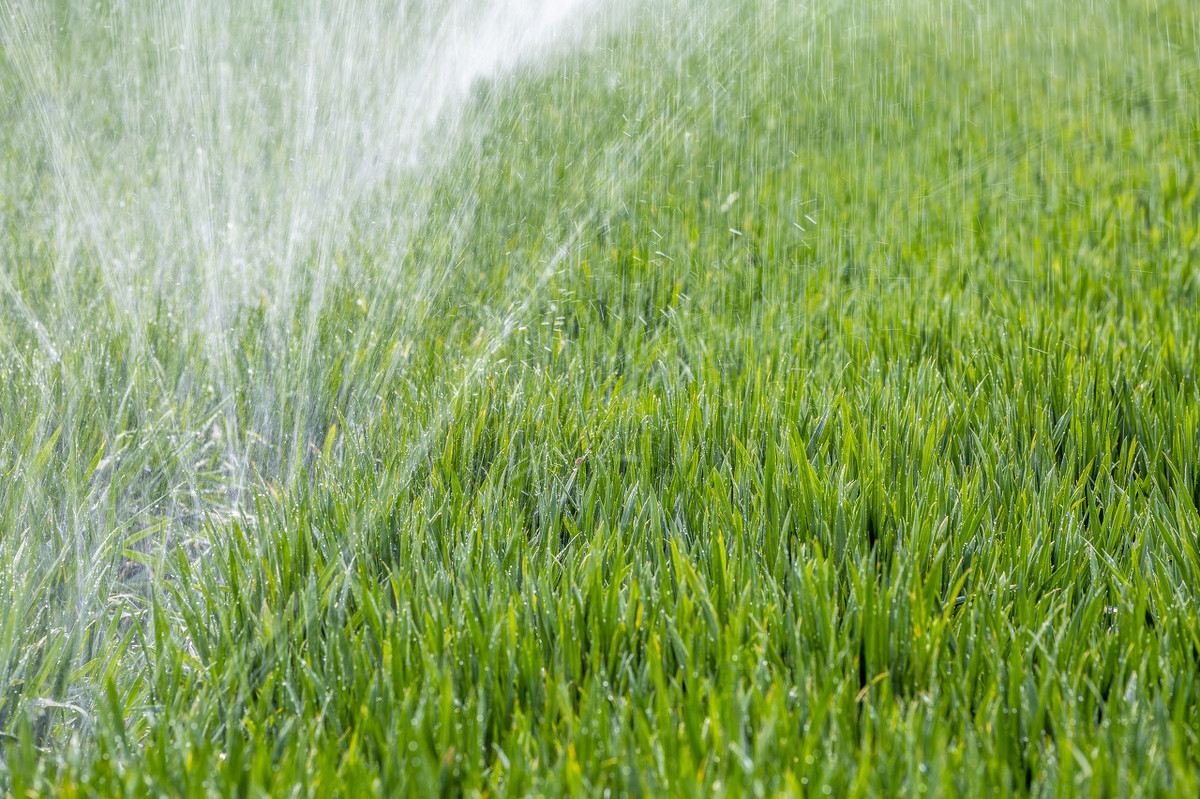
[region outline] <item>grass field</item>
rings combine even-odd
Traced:
[[[765,0],[661,0],[572,11],[579,19],[509,52],[485,26],[458,41],[475,66],[440,59],[445,30],[461,31],[482,0],[434,3],[87,3],[0,0],[0,789],[16,795],[987,795],[1196,796],[1200,782],[1200,11],[1188,0],[910,0],[800,4]]]

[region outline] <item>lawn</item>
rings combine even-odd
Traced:
[[[1200,782],[1200,12],[1189,0],[844,0],[618,0],[605,4],[509,1],[372,2],[0,0],[0,790],[19,796],[269,795],[1196,796]]]

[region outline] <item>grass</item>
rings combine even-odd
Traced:
[[[810,11],[762,0],[651,6],[618,14],[592,40],[476,86],[429,138],[446,142],[421,171],[400,167],[361,188],[336,158],[311,184],[353,196],[271,196],[297,152],[286,83],[240,140],[154,93],[180,90],[149,10],[99,12],[126,34],[109,34],[81,7],[0,2],[13,27],[0,37],[0,184],[0,785],[14,795],[524,795],[959,795],[1194,795],[1200,783],[1200,351],[1200,15],[1189,2],[847,3]],[[194,185],[183,122],[236,161],[208,187],[263,235],[262,251],[211,236]],[[223,23],[236,43],[257,42],[262,19],[301,35],[315,22],[299,11],[250,7]],[[260,209],[328,214],[297,241]],[[267,37],[262,56],[267,75],[284,68],[291,38]],[[161,103],[183,120],[147,123],[134,102]],[[352,89],[344,109],[375,107],[374,85]],[[234,115],[255,106],[234,90]],[[331,134],[324,155],[350,152]]]

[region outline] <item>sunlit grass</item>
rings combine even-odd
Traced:
[[[665,4],[611,14],[611,33],[483,82],[435,131],[428,169],[385,172],[257,278],[211,282],[229,271],[210,251],[197,284],[157,230],[197,231],[185,224],[115,226],[145,233],[136,267],[111,262],[127,243],[77,229],[82,220],[121,220],[120,209],[75,208],[78,197],[152,194],[165,166],[104,162],[105,147],[136,148],[135,121],[106,113],[101,100],[122,90],[77,70],[111,61],[100,34],[51,37],[57,88],[33,82],[14,34],[1,40],[0,197],[0,785],[15,794],[637,794],[1196,794],[1200,749],[1200,350],[1200,14],[1188,3],[847,3],[816,10],[744,1]],[[45,127],[47,102],[91,88],[99,99],[76,114],[71,145],[97,186],[79,193]],[[219,325],[205,309],[206,291],[223,299]]]

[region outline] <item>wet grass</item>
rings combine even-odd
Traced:
[[[646,10],[596,48],[476,88],[452,156],[416,184],[393,178],[362,202],[345,237],[311,257],[293,303],[244,302],[220,333],[188,321],[189,296],[155,285],[152,269],[128,291],[95,250],[71,237],[73,211],[33,112],[40,102],[0,50],[0,187],[0,781],[12,794],[604,795],[1196,794],[1200,760],[1200,314],[1200,14],[1187,3],[854,4],[807,12],[750,0],[723,7]],[[401,238],[387,216],[420,208]],[[84,56],[64,46],[61,71]]]

